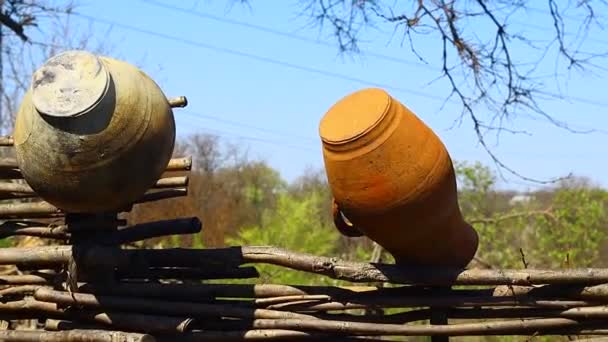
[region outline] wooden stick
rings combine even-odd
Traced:
[[[42,287],[39,285],[22,285],[20,286],[13,286],[1,289],[0,290],[0,296],[6,298],[6,297],[15,296],[24,296],[28,294],[32,294],[38,289]]]
[[[180,176],[178,177],[170,177],[160,178],[152,188],[161,189],[180,187],[187,187],[189,182],[189,176]],[[0,193],[7,193],[30,194],[35,194],[35,192],[29,185],[24,183],[4,182],[0,182]]]
[[[32,203],[16,203],[4,204],[0,205],[0,219],[12,218],[35,217],[41,218],[42,217],[56,217],[62,215],[62,211],[56,207],[47,202],[36,202]]]
[[[135,201],[136,204],[138,204],[157,201],[167,199],[179,197],[184,197],[188,195],[188,188],[178,188],[176,189],[168,189],[157,191],[149,192],[145,193],[142,197]]]
[[[184,96],[180,96],[178,97],[168,98],[169,105],[173,108],[179,107],[180,108],[186,107],[188,103],[187,98]]]
[[[520,270],[503,270],[481,269],[462,270],[452,269],[411,268],[394,265],[351,262],[307,254],[287,251],[283,249],[272,247],[254,247],[242,246],[240,250],[218,249],[217,257],[224,255],[231,255],[240,252],[244,262],[257,262],[277,265],[311,273],[326,275],[332,278],[354,282],[389,282],[407,284],[420,284],[436,286],[451,285],[522,285],[545,284],[596,284],[608,282],[608,269],[535,270],[530,269]]]
[[[227,341],[296,341],[302,340],[309,341],[336,341],[334,342],[351,341],[363,342],[372,341],[379,341],[379,339],[360,338],[352,339],[324,334],[306,332],[294,330],[278,329],[265,329],[261,330],[239,330],[235,331],[213,330],[202,331],[170,336],[157,336],[157,342],[191,342],[214,341],[222,342]]]
[[[14,158],[0,158],[0,169],[14,169],[18,168],[18,164],[16,159]]]
[[[504,335],[512,335],[528,333],[535,333],[558,328],[577,327],[580,323],[576,320],[561,318],[549,318],[545,319],[501,321],[497,322],[469,323],[446,325],[410,325],[384,324],[338,321],[285,319],[281,320],[263,319],[253,320],[252,329],[282,329],[317,332],[340,335],[373,335],[380,336],[384,335],[405,336],[425,336],[429,335],[452,336]]]
[[[131,259],[145,260],[155,267],[196,267],[220,260],[227,266],[234,267],[249,262],[272,263],[308,272],[328,275],[334,278],[353,281],[389,281],[397,283],[419,283],[425,285],[452,282],[459,285],[525,284],[595,284],[608,281],[608,269],[533,270],[469,270],[461,271],[449,270],[424,271],[414,274],[411,269],[401,268],[395,265],[342,262],[323,257],[314,257],[297,253],[282,251],[278,254],[273,247],[238,247],[196,250],[180,249],[150,250],[124,250],[117,253],[115,249],[110,250],[99,247],[93,247],[86,251],[88,262],[92,265],[110,260],[120,263],[127,262]],[[45,265],[66,263],[71,255],[69,245],[37,248],[10,248],[0,249],[0,264],[40,263]]]
[[[86,251],[87,261],[90,265],[110,262],[130,264],[129,260],[144,260],[156,267],[197,267],[220,261],[228,267],[236,267],[245,263],[254,262],[275,264],[307,272],[327,275],[333,278],[358,282],[380,281],[398,283],[430,284],[453,283],[459,285],[535,284],[596,284],[608,281],[608,269],[531,270],[456,270],[426,269],[416,273],[414,269],[385,264],[374,264],[347,262],[325,257],[319,257],[277,249],[272,247],[244,247],[205,249],[124,250],[119,252],[101,247],[92,247]],[[71,255],[69,246],[55,246],[51,248],[46,247],[41,249],[11,248],[0,249],[0,264],[17,264],[25,261],[35,265],[38,262],[48,265],[54,262],[58,264],[66,263]]]
[[[284,303],[288,303],[296,301],[303,301],[301,300],[318,302],[320,301],[325,302],[329,302],[331,299],[331,297],[327,295],[292,295],[290,296],[283,296],[271,297],[267,298],[255,299],[254,303],[259,307],[267,307],[273,305]]]
[[[202,222],[196,217],[185,218],[159,221],[139,224],[119,229],[118,231],[106,234],[99,234],[101,242],[111,244],[124,244],[164,236],[172,235],[193,234],[200,233],[202,229]]]
[[[170,342],[175,341],[179,342],[226,341],[280,341],[298,340],[313,341],[332,341],[341,342],[349,341],[353,342],[386,341],[385,339],[379,338],[356,336],[340,336],[299,331],[295,330],[275,329],[259,329],[257,330],[231,331],[218,331],[210,330],[202,332],[193,332],[179,335],[161,336],[157,336],[157,342]],[[589,335],[606,334],[606,330],[590,329],[572,329],[568,330],[562,329],[559,334],[564,335],[574,334]],[[599,339],[581,340],[579,341],[601,342],[605,339],[599,338]]]
[[[356,287],[342,288],[327,286],[294,286],[270,284],[164,284],[151,283],[137,284],[122,283],[111,287],[101,286],[96,286],[96,284],[84,284],[80,291],[102,294],[108,294],[129,296],[189,300],[193,298],[198,298],[205,299],[219,297],[246,298],[266,298],[290,296],[321,295],[339,298],[349,298],[353,295],[359,294],[363,291],[373,291],[374,287]]]
[[[171,267],[216,268],[219,266],[226,268],[234,268],[239,267],[241,263],[236,262],[231,259],[216,259],[211,257],[215,253],[209,253],[209,249],[184,249],[180,248],[170,249],[126,249],[118,251],[111,248],[92,246],[83,252],[83,260],[88,266],[105,265],[110,264],[116,266],[120,269],[127,269],[132,268],[137,265],[152,267]],[[0,250],[0,255],[2,254],[2,250]]]
[[[14,140],[12,136],[0,136],[0,146],[5,147],[13,146],[14,144]]]
[[[95,330],[104,330],[103,325],[92,323],[87,322],[85,323],[81,322],[77,322],[65,320],[55,319],[45,319],[45,325],[44,329],[48,331],[59,331],[80,329]]]
[[[572,308],[564,310],[550,309],[522,308],[486,308],[464,309],[457,309],[453,308],[448,310],[448,314],[451,318],[474,319],[507,318],[518,318],[541,317],[547,318],[556,317],[560,317],[576,319],[589,319],[593,318],[604,319],[608,318],[608,306],[595,306],[591,307],[586,307]]]
[[[187,171],[191,170],[192,164],[192,158],[190,155],[189,157],[177,158],[171,159],[168,164],[166,168],[166,171]]]
[[[188,195],[187,188],[168,188],[163,190],[155,191],[150,191],[145,193],[142,197],[135,201],[136,204],[157,201],[165,199],[180,197],[184,197]],[[40,197],[32,191],[28,193],[21,192],[21,193],[0,193],[0,200],[7,199],[35,198]],[[120,210],[123,211],[130,211],[130,207],[129,209]],[[47,203],[45,202],[39,202],[42,203]]]
[[[251,308],[245,308],[229,305],[224,305],[184,302],[155,300],[151,299],[102,296],[96,296],[91,294],[62,292],[43,288],[39,288],[35,293],[33,297],[41,301],[49,302],[67,305],[79,305],[83,307],[95,308],[112,309],[126,311],[136,311],[139,313],[148,313],[152,314],[156,313],[168,315],[178,315],[210,317],[217,317],[222,316],[240,318],[279,318],[308,319],[317,319],[313,316],[295,313]]]
[[[0,182],[0,193],[14,193],[29,194],[33,194],[34,192],[30,186],[26,184],[22,183],[6,182]]]
[[[88,322],[97,323],[119,329],[133,330],[141,332],[160,333],[173,333],[186,331],[192,320],[188,318],[180,317],[170,317],[160,313],[162,315],[149,315],[138,313],[112,312],[101,312],[86,310],[79,308],[72,310],[65,310],[58,308],[57,304],[49,302],[39,301],[28,298],[22,300],[4,303],[0,303],[0,313],[26,313],[30,314],[32,318],[41,317],[49,318],[54,317],[64,320],[74,318]],[[71,303],[74,305],[79,305],[82,303]]]
[[[32,274],[28,275],[0,275],[0,285],[45,285],[51,283],[53,276],[43,275],[35,275]]]
[[[50,331],[60,331],[81,329],[94,330],[120,329],[128,331],[135,331],[149,333],[160,334],[183,333],[189,330],[193,320],[189,318],[172,317],[118,313],[97,313],[86,316],[81,314],[75,314],[74,321],[53,319],[47,319],[45,322],[45,330]],[[78,319],[87,321],[86,322],[80,321]]]
[[[0,302],[0,313],[6,314],[7,313],[29,313],[33,315],[39,314],[43,314],[47,316],[58,317],[64,317],[64,312],[60,309],[59,309],[55,303],[51,303],[39,301],[35,300],[30,297],[25,298],[17,301]]]
[[[181,219],[160,221],[135,225],[123,228],[116,231],[106,232],[97,232],[91,229],[90,236],[92,240],[99,244],[118,245],[169,235],[175,235],[199,233],[202,228],[202,223],[195,217]],[[11,236],[32,236],[44,238],[63,240],[68,240],[71,235],[71,231],[74,227],[69,227],[65,225],[48,225],[39,222],[23,221],[6,221],[0,225],[0,238],[5,238]]]
[[[256,268],[252,267],[241,267],[235,268],[215,267],[211,268],[207,267],[202,269],[196,268],[157,268],[145,269],[141,268],[133,269],[127,268],[119,270],[116,276],[121,279],[202,279],[206,280],[215,279],[239,279],[258,278],[259,274]]]
[[[38,194],[32,193],[0,193],[0,200],[11,200],[28,199],[39,198]]]
[[[18,203],[0,204],[0,219],[15,218],[42,218],[63,216],[62,210],[45,201],[39,201],[41,202],[27,203]],[[134,203],[142,203],[156,201],[171,198],[187,196],[188,192],[186,187],[182,189],[169,189],[146,193]]]
[[[598,285],[589,287],[581,287],[569,290],[572,292],[570,293],[575,292],[577,296],[581,298],[598,299],[604,299],[608,298],[608,284],[602,284]]]
[[[70,236],[67,226],[63,225],[50,225],[38,222],[18,221],[7,221],[0,224],[0,238],[4,238],[12,236],[30,236],[53,239],[67,240]]]
[[[19,265],[29,267],[35,266],[36,267],[55,266],[67,263],[72,255],[71,246],[39,246],[41,247],[25,248],[6,248],[0,249],[0,265]]]
[[[130,331],[134,331],[146,333],[181,333],[187,331],[193,320],[190,318],[180,316],[176,317],[169,316],[162,313],[158,315],[153,315],[138,313],[116,312],[99,312],[84,310],[80,309],[68,311],[66,317],[71,317],[76,320],[83,320],[92,323],[102,324],[113,329]]]
[[[69,218],[63,219],[67,224],[67,229],[72,233],[76,232],[81,233],[87,232],[88,233],[103,231],[108,232],[108,227],[112,227],[110,231],[116,227],[127,226],[127,220],[117,218],[115,214],[108,213],[107,215],[102,215],[70,214]]]
[[[11,179],[23,179],[23,175],[19,169],[4,169],[0,168],[0,179],[8,180]]]
[[[315,313],[315,317],[321,319],[337,321],[365,322],[370,323],[381,323],[402,324],[424,320],[430,320],[432,313],[432,309],[417,309],[419,310],[414,310],[402,312],[396,314],[382,315],[361,315],[346,313]]]
[[[5,180],[10,179],[23,179],[23,176],[21,172],[18,168],[17,161],[13,158],[0,158],[0,178]],[[165,172],[180,171],[187,171],[191,170],[192,164],[192,157],[184,157],[182,158],[174,158],[169,161]]]
[[[91,268],[110,266],[116,267],[120,270],[125,270],[136,267],[142,268],[146,267],[215,267],[220,266],[228,268],[235,268],[234,264],[225,264],[224,260],[208,258],[205,250],[183,249],[128,249],[122,250],[114,248],[95,246],[87,246],[83,249],[79,260]],[[59,266],[68,263],[72,256],[72,246],[68,245],[60,246],[44,246],[28,248],[0,248],[0,265],[16,265],[34,267]]]
[[[592,302],[559,299],[547,300],[543,300],[527,297],[514,297],[510,298],[490,297],[461,297],[453,296],[421,297],[402,297],[369,299],[358,302],[355,300],[352,302],[328,302],[324,303],[312,302],[307,303],[293,302],[280,303],[267,306],[268,309],[279,310],[290,310],[299,311],[304,310],[325,311],[342,310],[369,309],[373,307],[380,308],[424,307],[430,306],[442,308],[455,306],[460,307],[491,306],[495,307],[500,306],[522,306],[546,308],[569,308],[599,305]]]
[[[24,330],[0,330],[0,340],[7,342],[22,342],[29,341],[52,342],[137,342],[154,342],[155,340],[152,336],[144,334],[130,333],[116,331],[96,330],[76,330],[56,332]]]
[[[161,189],[170,188],[183,187],[187,187],[189,182],[189,177],[187,176],[179,176],[177,177],[168,177],[159,179],[156,183],[154,187],[154,188]]]

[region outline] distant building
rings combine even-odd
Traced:
[[[509,205],[514,206],[520,204],[526,204],[533,200],[534,198],[534,196],[526,194],[517,194],[519,195],[514,195],[509,201]]]

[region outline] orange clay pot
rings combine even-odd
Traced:
[[[365,235],[380,244],[396,258],[396,263],[423,266],[465,267],[477,251],[478,238],[474,229],[464,221],[458,205],[455,175],[452,163],[445,147],[433,131],[403,105],[381,89],[365,89],[346,96],[334,105],[321,120],[319,132],[322,140],[325,168],[334,198],[334,221],[337,227],[344,235],[353,236]]]

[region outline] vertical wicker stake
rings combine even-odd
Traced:
[[[82,278],[82,273],[85,272],[83,256],[87,250],[96,245],[97,238],[95,237],[116,231],[118,227],[117,213],[91,214],[82,214],[70,213],[66,215],[65,222],[70,234],[70,243],[72,246],[72,258],[69,263],[67,269],[67,283],[69,291],[74,292],[78,292],[78,280]],[[96,269],[86,274],[90,282],[105,283],[114,283],[114,268],[108,267],[108,269]],[[120,248],[117,244],[116,248]]]
[[[446,308],[431,307],[431,313],[430,324],[435,325],[448,325],[448,315],[447,313],[448,309]],[[449,342],[449,336],[432,336],[431,339],[432,342]],[[451,287],[438,287],[435,292],[439,295],[446,294],[450,294]]]

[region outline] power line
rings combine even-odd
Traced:
[[[222,118],[217,116],[205,114],[188,110],[180,110],[179,113],[181,114],[183,113],[200,118],[203,118],[223,123],[234,126],[257,130],[263,132],[286,137],[295,138],[312,142],[316,142],[316,140],[310,137],[299,136],[292,133],[287,132],[283,132],[262,127],[247,124],[227,119]]]
[[[445,98],[415,90],[366,80],[342,74],[329,71],[291,63],[267,57],[227,48],[216,46],[209,44],[163,33],[140,28],[110,20],[98,18],[83,14],[73,12],[72,14],[92,21],[102,23],[145,34],[161,38],[175,41],[205,49],[261,61],[266,63],[278,65],[296,70],[308,72],[324,76],[331,77],[365,85],[377,87],[435,100],[445,102]]]
[[[205,43],[163,33],[140,28],[110,20],[94,17],[79,13],[72,13],[72,14],[89,20],[119,27],[128,30],[182,43],[193,46],[214,51],[252,59],[289,68],[296,70],[308,72],[320,75],[353,82],[368,86],[372,86],[394,91],[431,99],[438,101],[455,103],[457,101],[415,90],[371,81],[325,70],[304,66],[267,57],[227,48],[220,47]],[[608,105],[607,103],[580,97],[568,96],[569,99],[578,102],[604,108]],[[563,98],[561,94],[545,93],[547,95],[557,98]]]
[[[208,131],[219,136],[225,137],[230,136],[241,139],[246,140],[270,144],[276,147],[285,147],[298,150],[317,153],[319,151],[310,145],[305,146],[294,144],[288,142],[276,140],[257,137],[243,135],[232,132],[229,132],[215,129],[211,129],[207,127],[202,125],[201,119],[187,112],[179,112],[191,117],[194,120],[189,120],[189,122],[201,128],[205,131]]]
[[[542,14],[550,16],[552,16],[548,11],[547,9],[543,9],[527,6],[529,7],[525,7],[525,10]],[[580,22],[581,20],[582,19],[571,15],[561,14],[560,15],[561,17],[568,20]]]
[[[217,16],[207,13],[186,9],[180,7],[167,4],[154,0],[139,0],[145,3],[162,8],[182,13],[193,16],[209,19],[220,22],[254,29],[259,31],[302,41],[316,44],[324,46],[334,47],[335,45],[331,43],[320,41],[267,27],[227,18]],[[408,65],[419,66],[423,66],[428,69],[435,71],[437,70],[431,67],[427,64],[419,62],[413,62],[400,59],[393,57],[367,51],[363,51],[373,57],[374,57]],[[583,103],[603,107],[608,105],[608,104],[589,99],[571,96],[568,97],[571,99]],[[530,27],[542,31],[552,31],[551,29],[538,25],[516,22],[518,25]],[[587,38],[588,40],[608,45],[608,41],[605,41],[591,38]],[[545,93],[548,95],[560,99],[564,97],[559,94]],[[534,11],[543,11],[539,9],[530,8]]]
[[[525,26],[529,27],[538,31],[545,32],[554,32],[555,34],[555,28],[549,28],[544,26],[532,24],[529,24],[517,21],[511,21],[511,23],[514,23],[518,25]],[[587,37],[583,39],[604,45],[608,45],[608,41],[590,37]]]
[[[154,0],[139,0],[150,5],[197,17],[256,30],[263,32],[318,45],[335,48],[335,44],[329,42],[316,40],[311,38],[275,29],[265,26],[250,23],[233,19],[218,16],[205,12],[188,9],[168,4]],[[362,53],[377,58],[397,63],[419,67],[423,67],[430,70],[436,71],[437,69],[432,67],[426,63],[410,61],[382,54],[380,54],[367,50],[361,50]],[[554,31],[554,29],[538,25],[514,21],[510,22],[521,26],[528,27],[541,31],[550,32]],[[603,44],[608,44],[608,41],[592,38],[586,38],[587,40]],[[528,7],[532,11],[547,14],[546,12],[540,9]],[[566,16],[565,18],[574,18]]]
[[[268,33],[279,36],[327,47],[335,48],[335,44],[330,42],[322,41],[299,35],[274,29],[273,28],[250,23],[218,16],[204,12],[191,10],[153,0],[139,0],[150,5],[198,17],[212,20],[224,23],[256,30],[262,32]],[[397,63],[418,67],[423,67],[430,70],[437,71],[437,69],[432,67],[426,63],[410,61],[382,54],[377,53],[367,50],[360,50],[362,54],[371,56],[380,59]]]
[[[272,145],[276,147],[284,147],[296,150],[317,153],[321,153],[320,148],[314,148],[309,145],[305,146],[299,145],[295,145],[290,142],[281,141],[249,136],[241,135],[237,133],[219,130],[213,128],[209,128],[203,125],[198,115],[203,115],[201,114],[193,115],[191,112],[181,111],[178,113],[190,116],[193,120],[189,120],[189,123],[197,126],[198,130],[214,136],[228,138],[232,137],[245,140],[264,143]],[[568,158],[573,159],[579,155],[564,155],[564,154],[548,156],[545,154],[542,155],[530,156],[527,157],[546,158],[544,159],[556,158]],[[502,152],[501,155],[520,156],[519,153]],[[454,152],[452,148],[450,152]]]

